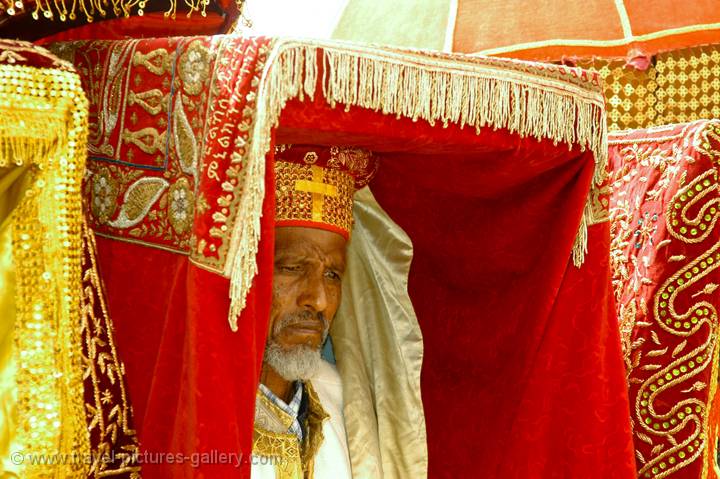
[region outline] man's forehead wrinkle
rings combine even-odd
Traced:
[[[324,260],[329,259],[336,255],[331,252],[327,252],[320,246],[310,240],[302,239],[298,239],[285,245],[279,252],[278,256],[297,255],[309,257],[317,257]]]

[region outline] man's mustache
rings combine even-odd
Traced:
[[[279,318],[276,322],[273,328],[274,334],[278,334],[282,329],[296,325],[306,323],[317,322],[322,325],[323,335],[323,339],[327,336],[329,328],[329,323],[323,312],[314,313],[307,310],[286,314]]]

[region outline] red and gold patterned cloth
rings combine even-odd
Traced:
[[[622,340],[629,382],[634,445],[639,478],[718,478],[716,466],[718,415],[717,391],[718,368],[718,292],[720,257],[720,230],[717,226],[720,207],[718,188],[718,160],[720,156],[720,123],[716,121],[700,121],[645,130],[632,130],[611,135],[609,139],[612,193],[611,198],[613,283],[621,324]]]
[[[409,235],[415,251],[408,288],[425,341],[422,393],[427,421],[430,477],[537,477],[630,478],[635,476],[626,387],[617,323],[610,295],[607,212],[598,195],[606,161],[604,101],[597,77],[578,69],[504,60],[394,50],[351,45],[223,36],[55,45],[54,50],[77,65],[91,102],[90,160],[84,188],[92,228],[97,232],[100,270],[108,288],[108,309],[116,323],[118,351],[125,362],[143,453],[144,477],[248,477],[250,462],[222,462],[226,455],[250,452],[254,403],[270,310],[275,212],[274,144],[343,145],[371,150],[382,165],[370,186],[380,204]]]

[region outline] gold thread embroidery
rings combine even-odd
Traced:
[[[91,470],[93,477],[104,477],[128,472],[133,479],[140,479],[140,467],[136,462],[138,450],[136,434],[129,424],[132,413],[124,383],[124,365],[120,362],[113,338],[113,329],[105,301],[102,282],[98,273],[95,237],[83,220],[84,274],[83,279],[84,286],[81,298],[82,312],[82,329],[87,352],[85,359],[85,376],[91,384],[92,401],[85,404],[89,422],[88,427],[90,434],[96,438],[93,442],[93,452]],[[113,389],[102,388],[108,382],[113,385]],[[99,318],[96,314],[96,305],[98,305]]]
[[[324,440],[323,425],[330,417],[321,405],[318,395],[308,380],[304,385],[308,400],[307,433],[301,446],[297,436],[291,433],[268,430],[268,428],[279,429],[283,428],[287,430],[292,420],[288,415],[269,400],[259,390],[257,394],[256,415],[253,444],[253,454],[275,459],[276,478],[312,478],[314,474],[314,466],[316,455]]]

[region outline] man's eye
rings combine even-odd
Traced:
[[[283,265],[279,267],[280,271],[288,273],[296,273],[301,271],[301,266],[297,265]]]
[[[341,278],[340,274],[335,271],[331,270],[329,270],[325,272],[326,279],[327,278],[333,281],[339,281],[342,279]]]

